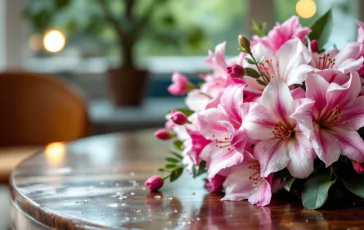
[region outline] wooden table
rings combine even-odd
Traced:
[[[303,209],[299,203],[288,203],[274,199],[268,207],[257,207],[245,201],[237,202],[220,202],[222,194],[210,194],[203,187],[203,178],[193,180],[187,175],[181,178],[175,183],[164,187],[160,193],[149,193],[143,186],[145,179],[156,173],[155,169],[163,165],[162,161],[167,152],[167,144],[154,139],[150,131],[136,133],[116,134],[91,137],[65,145],[57,144],[51,146],[26,160],[16,167],[11,176],[11,185],[13,225],[15,229],[45,229],[49,228],[68,229],[83,229],[106,228],[117,229],[126,228],[149,229],[173,229],[177,228],[198,229],[364,229],[364,209],[357,207],[333,210],[320,210],[316,211]]]

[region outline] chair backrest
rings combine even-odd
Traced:
[[[51,142],[64,141],[69,141],[84,137],[89,134],[89,122],[86,103],[81,92],[72,86],[52,75],[21,72],[4,72],[0,74],[0,146],[44,145]]]

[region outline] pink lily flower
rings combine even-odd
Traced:
[[[261,44],[257,44],[252,50],[254,57],[258,60],[264,56],[265,58],[264,62],[259,65],[259,69],[267,75],[270,79],[274,78],[278,78],[284,81],[288,86],[296,84],[300,84],[304,81],[306,73],[312,70],[312,67],[307,65],[311,60],[311,56],[308,49],[304,45],[297,37],[288,41],[275,52],[269,48]],[[265,86],[258,84],[254,78],[249,77],[245,76],[244,80],[248,85],[246,90],[257,93],[262,93],[265,88]],[[243,67],[248,67],[256,69],[254,65],[249,64],[245,62]]]
[[[299,40],[303,41],[304,39],[311,31],[308,27],[301,27],[303,26],[299,23],[299,19],[297,16],[293,16],[282,24],[278,23],[276,25],[268,34],[268,36],[261,38],[257,36],[253,36],[252,46],[253,46],[257,43],[263,44],[264,46],[268,47],[272,50],[275,51],[279,50],[286,42],[294,38],[298,38]]]
[[[243,103],[243,91],[246,86],[238,85],[233,85],[226,88],[221,98],[219,108],[211,108],[199,113],[197,120],[197,129],[204,137],[212,142],[205,147],[200,154],[200,158],[206,161],[208,172],[208,179],[212,178],[223,169],[239,164],[243,161],[244,157],[245,147],[248,140],[244,131],[240,129],[244,115],[244,112],[241,106]]]
[[[230,171],[226,178],[225,182],[223,184],[225,191],[225,195],[221,200],[228,200],[235,201],[248,199],[249,202],[258,206],[264,206],[269,204],[272,196],[271,185],[272,185],[273,173],[266,177],[261,177],[260,170],[260,166],[259,162],[250,156],[246,156],[243,162],[230,168]]]
[[[311,145],[309,141],[303,134],[296,121],[292,116],[296,111],[305,111],[310,110],[314,102],[306,99],[294,100],[288,87],[283,81],[277,78],[273,78],[264,91],[258,103],[251,103],[248,114],[244,120],[243,125],[249,138],[258,141],[254,148],[254,157],[260,162],[261,168],[261,173],[262,177],[268,177],[272,172],[276,172],[287,167],[292,176],[299,178],[306,178],[313,172],[313,160],[315,156]]]
[[[357,72],[352,72],[349,78],[345,84],[340,83],[341,79],[330,83],[326,80],[328,77],[327,72],[323,71],[318,74],[314,73],[307,74],[306,83],[307,88],[306,93],[307,98],[313,99],[315,103],[311,111],[299,111],[293,116],[297,119],[305,134],[310,140],[318,157],[328,166],[338,160],[341,154],[349,158],[360,163],[364,162],[364,142],[357,132],[358,129],[364,126],[364,96],[358,97],[360,90],[360,80]],[[329,71],[328,75],[333,75]]]
[[[210,49],[208,52],[208,56],[205,61],[206,64],[213,70],[215,74],[218,74],[224,76],[225,74],[225,69],[227,65],[225,61],[225,50],[226,42],[222,42],[215,47],[215,52],[212,52]]]

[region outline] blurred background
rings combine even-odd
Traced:
[[[230,57],[238,55],[237,35],[241,34],[251,37],[251,23],[253,18],[266,21],[269,30],[276,22],[282,22],[294,15],[298,15],[302,24],[308,26],[329,9],[333,8],[333,31],[328,45],[342,47],[349,41],[355,40],[357,29],[354,19],[363,20],[364,10],[364,1],[356,0],[177,0],[0,0],[0,68],[2,72],[0,76],[0,103],[2,114],[0,120],[0,146],[42,146],[53,141],[67,141],[90,135],[163,126],[166,112],[172,108],[184,107],[182,97],[174,97],[168,94],[167,88],[171,83],[170,77],[174,71],[179,71],[189,77],[192,82],[199,82],[198,74],[209,70],[204,63],[208,49],[213,50],[218,43],[227,42],[226,54]],[[12,151],[0,150],[0,174],[5,184],[13,166],[27,155]],[[9,215],[9,209],[0,209],[0,217],[7,219]],[[0,196],[0,203],[7,203],[8,196]],[[0,193],[7,194],[7,187],[1,187]],[[0,229],[5,226],[6,222],[0,220]]]

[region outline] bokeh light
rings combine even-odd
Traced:
[[[296,5],[296,11],[298,15],[302,18],[311,18],[316,12],[316,5],[314,1],[312,0],[299,0]]]
[[[66,39],[62,32],[61,32],[57,30],[50,30],[44,35],[43,42],[44,47],[47,51],[52,52],[57,52],[61,51],[64,47],[66,42]]]
[[[62,166],[64,158],[65,151],[65,147],[64,143],[59,142],[55,142],[47,145],[45,149],[46,158],[47,160],[48,166],[53,167],[58,167]]]

